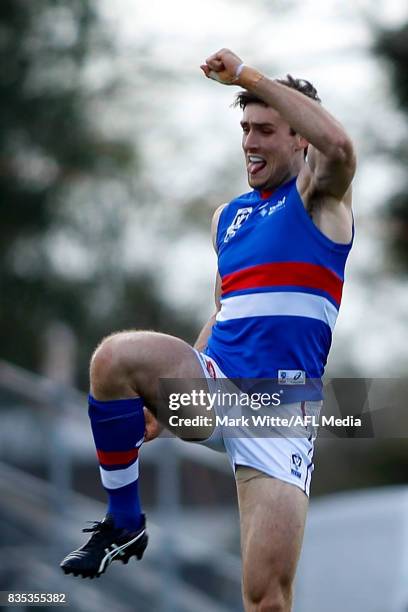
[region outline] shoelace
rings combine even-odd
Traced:
[[[112,526],[106,522],[100,521],[94,521],[92,527],[82,529],[82,532],[98,532],[107,531],[112,529]],[[88,521],[86,522],[92,523],[92,521]]]
[[[94,522],[92,527],[82,529],[83,532],[93,532],[93,534],[89,541],[84,545],[84,549],[92,549],[94,545],[98,544],[102,544],[107,538],[109,532],[112,532],[112,525],[105,522],[98,521]],[[108,540],[113,536],[110,533]]]

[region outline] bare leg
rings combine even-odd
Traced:
[[[90,375],[91,393],[98,400],[109,400],[142,396],[147,407],[152,409],[165,426],[168,427],[167,414],[163,407],[163,402],[159,403],[161,392],[159,379],[182,379],[188,387],[188,380],[205,379],[201,366],[193,349],[182,340],[165,334],[147,331],[126,331],[108,337],[98,346],[91,360]],[[179,417],[200,415],[208,417],[211,413],[204,406],[182,407],[177,411]],[[198,438],[205,439],[211,435],[213,428],[204,426],[194,431]],[[178,427],[173,432],[181,436],[181,432]]]
[[[290,612],[292,604],[292,587],[301,548],[308,505],[308,498],[299,488],[251,469],[255,477],[243,479],[237,478],[237,482],[241,527],[241,541],[243,568],[243,597],[246,612]]]
[[[144,405],[161,415],[165,426],[169,415],[169,404],[160,386],[160,379],[182,379],[183,392],[196,386],[191,380],[195,379],[199,383],[205,379],[199,360],[191,347],[181,340],[163,334],[148,332],[129,331],[116,334],[103,340],[92,357],[90,369],[91,395],[89,402],[89,411],[94,440],[99,460],[102,483],[108,494],[108,507],[105,519],[86,530],[94,533],[86,544],[67,555],[60,565],[64,572],[91,578],[101,575],[114,560],[126,563],[132,557],[142,558],[148,542],[145,519],[140,502],[138,489],[139,471],[139,450],[146,435],[146,420],[143,413]],[[213,427],[204,427],[189,434],[199,439],[205,439],[211,435]],[[205,406],[184,407],[180,414],[190,408],[190,412],[207,412]]]

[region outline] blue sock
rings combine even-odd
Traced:
[[[138,529],[142,522],[141,510],[138,489],[139,464],[138,457],[139,449],[144,440],[145,424],[143,408],[145,401],[140,397],[107,401],[99,401],[89,394],[89,415],[95,444],[99,461],[102,483],[109,496],[108,513],[112,515],[116,527],[132,530]]]

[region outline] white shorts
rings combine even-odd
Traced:
[[[234,472],[239,465],[253,468],[270,476],[294,485],[303,490],[305,494],[309,496],[311,477],[314,467],[313,461],[314,443],[316,436],[316,428],[304,427],[296,430],[296,437],[289,437],[282,433],[282,429],[268,428],[268,434],[260,437],[252,432],[248,432],[248,428],[234,425],[233,435],[230,428],[217,424],[212,434],[208,439],[198,442],[214,450],[227,453]],[[312,416],[319,418],[322,401],[307,401],[288,404],[282,404],[275,408],[271,408],[275,413],[285,418],[293,415],[301,417]],[[202,353],[195,351],[208,381],[227,378],[218,365],[212,358]],[[222,406],[215,404],[214,409],[216,415],[221,416],[225,413]]]

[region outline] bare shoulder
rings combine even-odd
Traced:
[[[316,184],[315,177],[313,170],[313,157],[310,163],[306,163],[299,174],[297,182],[298,191],[304,206],[310,217],[313,222],[323,234],[336,243],[347,244],[351,241],[353,230],[352,199],[352,188],[351,183],[343,194],[338,194],[334,195]]]
[[[220,216],[223,210],[228,204],[229,203],[223,203],[216,209],[213,215],[211,225],[211,235],[214,248],[217,252],[217,246],[216,242],[218,226]]]

